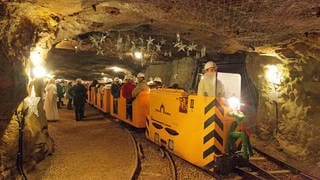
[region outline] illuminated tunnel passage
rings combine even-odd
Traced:
[[[131,174],[134,169],[135,156],[134,148],[130,148],[133,144],[128,133],[121,128],[119,128],[119,124],[114,123],[103,117],[101,113],[90,106],[85,106],[85,118],[81,121],[74,121],[74,110],[59,109],[60,120],[49,122],[48,126],[51,136],[54,140],[55,146],[55,150],[54,155],[50,156],[37,165],[36,169],[30,173],[26,174],[28,179],[130,179]]]

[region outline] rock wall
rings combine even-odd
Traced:
[[[55,16],[45,11],[40,14],[36,12],[42,7],[35,7],[30,4],[9,3],[11,4],[1,4],[0,9],[0,61],[1,65],[0,70],[0,110],[0,179],[13,179],[17,175],[16,168],[16,159],[18,148],[18,122],[16,117],[13,112],[18,109],[18,105],[27,107],[23,102],[24,98],[28,96],[27,85],[29,80],[25,71],[31,66],[29,60],[29,54],[31,49],[36,46],[40,46],[46,49],[50,49],[50,41],[54,36],[56,24],[54,18]],[[43,103],[41,100],[37,105],[38,116],[29,111],[25,117],[25,127],[23,131],[24,141],[24,167],[28,170],[32,169],[37,161],[38,162],[53,151],[53,142],[49,135],[47,125],[47,121],[44,114],[43,107]],[[34,81],[32,84],[35,88],[37,97],[41,97],[41,82]]]
[[[259,90],[259,100],[256,133],[262,140],[269,141],[273,139],[277,141],[277,147],[293,158],[300,160],[306,160],[315,163],[320,161],[319,154],[320,156],[320,132],[318,128],[320,124],[318,120],[320,115],[320,90],[320,65],[319,50],[314,45],[320,41],[318,37],[311,39],[293,40],[275,51],[274,56],[261,56],[256,53],[252,53],[247,56],[247,70],[251,79]],[[282,72],[281,84],[273,84],[267,81],[265,77],[265,65],[269,64],[278,64]]]
[[[192,91],[192,87],[193,75],[194,74],[196,70],[197,60],[193,58],[189,57],[185,57],[185,58],[174,60],[168,63],[155,65],[151,65],[147,68],[145,72],[146,73],[146,77],[148,80],[151,76],[153,78],[157,76],[161,78],[163,82],[163,84],[167,87],[169,87],[176,83],[177,84],[182,88],[187,91]]]

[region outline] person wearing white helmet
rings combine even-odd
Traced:
[[[117,114],[118,112],[118,98],[120,97],[120,93],[121,85],[119,82],[119,77],[115,77],[113,81],[113,84],[111,86],[111,93],[113,97],[113,113]]]
[[[213,61],[209,61],[205,64],[204,68],[205,72],[203,76],[198,85],[198,88],[197,95],[202,96],[223,97],[225,95],[223,85],[218,79],[217,81],[217,66]]]
[[[160,77],[155,77],[153,81],[155,88],[161,88],[162,86],[162,81]]]
[[[124,79],[125,81],[125,82],[121,88],[121,94],[126,100],[126,118],[130,120],[131,120],[132,116],[132,92],[135,87],[136,87],[133,83],[133,81],[131,75],[126,75]]]
[[[145,76],[144,74],[140,72],[137,76],[138,82],[135,88],[132,92],[132,98],[133,98],[137,97],[140,92],[146,90],[148,91],[149,90],[149,86],[147,84],[145,80]]]

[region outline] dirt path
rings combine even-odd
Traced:
[[[55,122],[49,122],[49,130],[50,136],[55,140],[55,150],[54,154],[38,164],[35,170],[27,174],[29,180],[38,179],[61,179],[65,180],[80,179],[119,179],[124,180],[129,178],[132,171],[135,154],[131,147],[133,145],[126,131],[123,131],[119,125],[104,118],[100,112],[88,106],[86,108],[86,117],[81,121],[75,121],[73,111],[64,109],[60,109],[60,120]]]

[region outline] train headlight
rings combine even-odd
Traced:
[[[240,101],[240,99],[236,97],[230,97],[228,100],[228,104],[231,109],[234,110],[240,110],[240,104],[241,106]]]
[[[170,139],[169,138],[168,145],[169,150],[173,150],[174,146],[174,141]]]
[[[160,140],[159,135],[158,133],[155,133],[154,137],[154,141],[156,144],[160,144]]]

